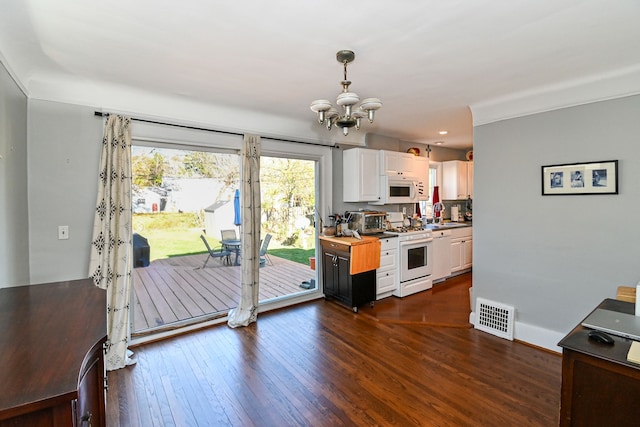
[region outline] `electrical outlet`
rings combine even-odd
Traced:
[[[67,226],[58,226],[58,239],[60,240],[64,240],[69,239],[69,227]]]

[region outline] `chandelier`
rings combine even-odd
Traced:
[[[319,123],[322,124],[326,123],[327,130],[331,130],[334,125],[342,129],[345,136],[348,135],[349,129],[353,127],[359,130],[362,117],[367,117],[370,123],[373,123],[375,111],[383,106],[379,98],[368,98],[363,100],[359,106],[355,106],[360,100],[359,96],[355,93],[349,91],[349,87],[352,82],[347,79],[347,64],[353,61],[355,57],[354,52],[349,50],[342,50],[337,52],[336,57],[337,61],[343,64],[344,68],[344,79],[341,83],[342,87],[342,92],[337,97],[336,104],[342,108],[342,114],[327,100],[316,100],[311,103],[310,107],[312,111],[317,113]]]

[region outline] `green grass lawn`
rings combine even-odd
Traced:
[[[188,255],[192,255],[206,253],[206,249],[200,237],[203,232],[199,229],[148,229],[138,233],[147,239],[150,247],[150,259],[153,260]],[[309,265],[309,257],[315,256],[315,249],[304,249],[292,247],[276,247],[267,251],[269,254],[294,261],[302,264]],[[218,239],[206,235],[209,244],[213,249],[221,247]]]

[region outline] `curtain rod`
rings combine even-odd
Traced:
[[[241,136],[245,135],[243,133],[213,129],[187,125],[157,121],[153,120],[130,117],[132,121],[169,126],[194,130],[204,131],[232,135]],[[260,137],[263,138],[283,142],[287,142],[332,148],[340,148],[336,145],[329,145],[317,143],[290,140],[286,139],[271,137]],[[95,116],[104,117],[111,113],[105,113],[98,111],[94,111]]]

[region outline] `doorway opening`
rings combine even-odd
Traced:
[[[134,248],[132,337],[140,337],[226,316],[229,310],[237,305],[240,299],[242,255],[238,245],[232,245],[223,238],[223,232],[233,232],[238,240],[243,230],[239,213],[240,157],[236,152],[218,152],[201,148],[165,148],[159,145],[153,146],[136,145],[132,147]],[[262,156],[261,161],[261,193],[262,204],[261,237],[264,241],[260,274],[260,302],[286,298],[316,289],[316,275],[312,265],[315,258],[316,234],[314,219],[316,192],[317,161],[312,160]]]

